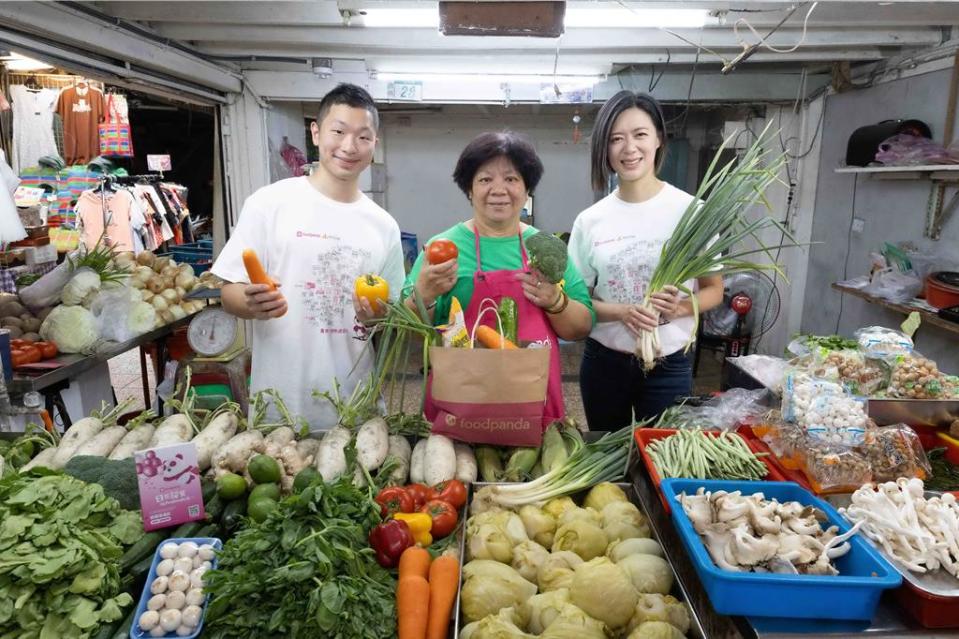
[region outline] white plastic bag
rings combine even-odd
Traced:
[[[869,284],[862,290],[870,294],[890,301],[894,303],[902,303],[907,302],[920,294],[923,288],[923,282],[913,271],[899,272],[890,267],[876,273]]]
[[[102,290],[98,293],[91,306],[98,332],[101,339],[123,342],[132,339],[153,329],[156,323],[156,312],[153,306],[143,301],[138,291],[132,288],[122,287],[113,289]]]

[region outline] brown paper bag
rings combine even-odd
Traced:
[[[432,432],[466,442],[510,446],[539,446],[542,440],[544,408],[546,403],[550,350],[545,348],[501,349],[480,349],[448,348],[432,346],[429,354],[432,370],[430,390],[435,414],[426,416],[433,422]]]

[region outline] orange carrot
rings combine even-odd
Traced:
[[[398,568],[398,577],[401,579],[406,576],[420,576],[426,580],[429,576],[431,557],[428,551],[423,548],[417,546],[413,546],[406,549],[401,555]]]
[[[498,332],[489,326],[481,325],[475,329],[475,337],[481,344],[487,348],[494,349],[517,349],[518,347],[509,340],[505,338]]]
[[[449,555],[444,555],[433,561],[430,567],[429,576],[430,597],[428,622],[426,635],[426,639],[446,639],[451,618],[451,613],[457,594],[459,582],[459,562],[453,557]]]
[[[268,275],[262,266],[254,250],[248,248],[243,250],[242,255],[243,261],[251,283],[256,284],[266,284],[270,286],[270,290],[276,290],[275,282]]]
[[[426,579],[418,576],[408,576],[399,579],[396,591],[396,603],[398,639],[425,639],[428,619],[430,596],[430,586]]]

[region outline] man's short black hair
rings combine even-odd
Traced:
[[[655,153],[654,168],[657,173],[662,168],[667,150],[667,137],[666,124],[662,109],[658,101],[652,95],[622,90],[607,100],[601,108],[594,123],[591,140],[591,180],[594,191],[604,191],[611,172],[608,155],[608,147],[612,129],[617,117],[630,108],[637,108],[649,115],[657,132],[661,144]]]
[[[371,95],[363,88],[353,84],[341,83],[323,97],[318,110],[317,123],[321,124],[333,105],[346,105],[353,108],[361,108],[366,110],[372,115],[374,130],[378,130],[379,122],[378,111]]]
[[[527,191],[532,193],[543,175],[544,167],[531,142],[526,136],[509,130],[500,132],[486,132],[475,137],[463,150],[454,169],[453,180],[468,198],[476,172],[482,165],[491,160],[500,156],[508,158],[523,179]]]

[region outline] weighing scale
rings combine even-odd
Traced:
[[[228,362],[233,360],[246,346],[244,323],[217,305],[203,310],[190,322],[187,332],[187,339],[190,346],[197,355],[193,361],[212,362]]]

